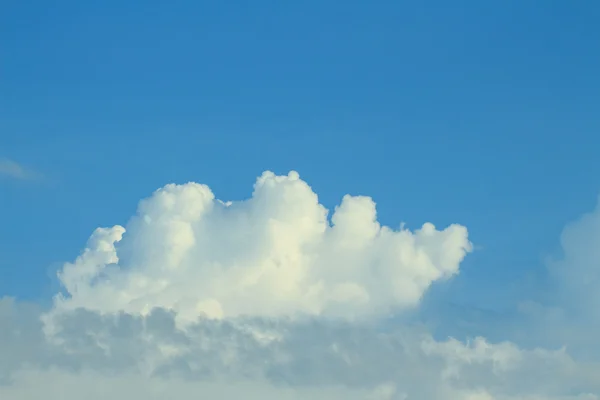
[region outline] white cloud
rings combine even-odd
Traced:
[[[285,177],[266,172],[257,180],[251,199],[226,203],[217,200],[209,188],[201,184],[167,185],[140,203],[137,214],[125,228],[119,226],[95,231],[83,253],[74,263],[65,265],[58,275],[67,292],[67,297],[56,297],[55,312],[81,307],[102,312],[123,311],[142,314],[155,306],[176,310],[181,321],[192,321],[202,314],[217,318],[245,315],[260,316],[290,316],[298,313],[360,319],[384,315],[393,311],[416,306],[432,283],[458,273],[460,262],[471,248],[466,228],[456,224],[439,231],[429,222],[415,232],[404,229],[395,230],[377,223],[374,201],[367,197],[345,196],[329,220],[325,209],[309,186],[294,171]]]
[[[166,186],[139,204],[138,213],[126,226],[96,230],[78,259],[59,270],[65,293],[55,298],[52,309],[43,311],[33,305],[0,298],[0,328],[0,362],[0,399],[25,400],[42,398],[135,400],[173,398],[362,400],[600,400],[600,357],[575,357],[568,347],[521,346],[507,340],[493,342],[480,336],[469,340],[437,339],[421,325],[383,326],[376,323],[388,314],[416,307],[426,291],[435,282],[458,274],[461,259],[471,250],[466,228],[456,225],[438,231],[429,223],[414,232],[379,225],[371,198],[346,196],[329,220],[315,193],[294,173],[280,177],[267,172],[258,179],[250,200],[228,203],[218,201],[208,187],[194,183]],[[596,243],[591,237],[588,223],[566,235],[565,260],[555,265],[555,270],[571,268],[571,274],[592,273],[600,262],[600,255],[588,248]],[[530,330],[531,341],[543,343],[540,326]],[[583,296],[578,301],[582,310],[593,298]],[[587,344],[598,349],[597,339]],[[577,235],[586,236],[582,247]]]

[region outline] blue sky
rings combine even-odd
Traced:
[[[428,220],[442,226],[456,221],[469,227],[474,243],[484,248],[465,261],[464,278],[478,282],[472,288],[519,281],[557,246],[557,237],[564,224],[594,205],[599,188],[596,172],[600,169],[597,108],[600,89],[597,17],[600,7],[593,2],[503,2],[489,5],[474,1],[413,3],[389,1],[369,3],[354,1],[218,3],[184,1],[171,4],[157,1],[84,3],[69,1],[53,4],[35,2],[9,2],[0,16],[4,76],[0,83],[0,155],[41,173],[45,179],[33,182],[2,181],[0,240],[2,244],[0,292],[33,299],[48,288],[48,267],[73,257],[94,227],[126,222],[140,199],[166,183],[196,181],[209,184],[220,199],[239,199],[247,197],[252,180],[266,168],[281,173],[296,169],[331,209],[345,193],[372,195],[377,203],[381,221],[394,226],[404,220],[413,228]]]
[[[173,397],[282,399],[281,384],[290,386],[289,399],[598,400],[600,376],[599,320],[600,295],[600,208],[595,210],[600,192],[600,41],[600,3],[589,1],[311,1],[38,1],[4,1],[0,14],[0,326],[12,327],[0,333],[0,398],[31,400],[64,386],[73,389],[53,396],[94,399],[90,388],[107,388],[103,398],[138,400],[168,389]],[[396,230],[405,222],[412,235],[374,227],[370,200],[345,194],[370,196],[377,205],[377,221]],[[315,195],[337,223],[324,229]],[[220,200],[248,201],[227,206],[211,201],[208,189],[187,182],[205,183]],[[374,320],[393,331],[382,333],[367,323]],[[223,377],[226,387],[210,381],[206,375]]]

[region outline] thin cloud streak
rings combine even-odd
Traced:
[[[34,179],[39,177],[39,174],[29,169],[14,161],[7,158],[0,158],[0,177],[5,177],[13,179],[22,180],[29,180]]]

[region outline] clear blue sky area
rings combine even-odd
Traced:
[[[378,204],[381,222],[397,227],[404,220],[411,229],[429,221],[441,227],[454,222],[466,225],[478,250],[466,258],[460,278],[436,290],[448,301],[500,308],[525,287],[539,287],[544,278],[543,258],[557,249],[559,234],[566,223],[594,207],[600,188],[600,3],[596,1],[288,1],[8,1],[0,6],[0,155],[39,173],[41,179],[0,179],[0,293],[38,301],[54,291],[50,276],[58,263],[74,259],[95,227],[127,223],[139,200],[166,183],[194,181],[208,184],[221,200],[238,200],[250,196],[254,179],[266,168],[281,174],[296,169],[331,210],[345,193],[371,195]]]

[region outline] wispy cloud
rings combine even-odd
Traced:
[[[22,180],[27,180],[34,179],[39,177],[38,173],[12,160],[5,158],[0,158],[0,178],[5,177]]]

